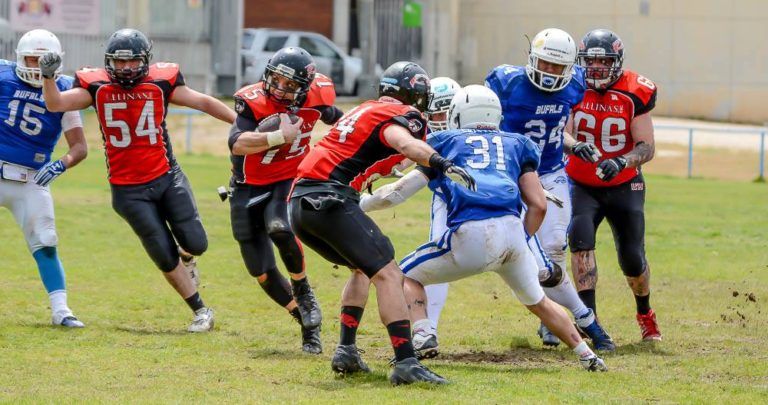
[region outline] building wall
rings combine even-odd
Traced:
[[[333,36],[333,0],[245,0],[244,9],[244,28],[276,28],[300,30],[318,32],[330,38]]]
[[[490,68],[502,63],[525,64],[528,47],[525,35],[531,37],[544,28],[557,27],[568,31],[577,40],[592,28],[607,28],[613,30],[623,39],[626,49],[625,67],[635,70],[656,82],[660,89],[656,114],[759,123],[768,121],[768,108],[764,108],[764,100],[768,99],[768,0],[582,0],[577,2],[566,0],[460,0],[457,41],[450,35],[444,35],[440,47],[456,50],[456,60],[439,62],[432,73],[434,77],[454,70],[461,83],[480,83]],[[441,4],[441,0],[425,0],[425,3]]]

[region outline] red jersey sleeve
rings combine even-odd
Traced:
[[[391,147],[385,139],[384,134],[385,129],[390,125],[398,125],[408,130],[414,138],[422,140],[425,138],[427,125],[422,113],[412,107],[407,111],[400,115],[393,117],[389,122],[384,124],[379,134],[379,138],[382,144],[388,147]]]

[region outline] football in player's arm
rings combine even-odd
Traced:
[[[143,33],[132,29],[121,29],[111,35],[105,47],[105,67],[80,69],[76,74],[74,88],[61,92],[52,79],[61,62],[60,54],[48,52],[40,58],[44,95],[50,111],[75,111],[91,106],[95,107],[104,139],[113,209],[126,220],[140,239],[146,251],[169,283],[186,302],[195,314],[189,332],[205,332],[213,327],[215,312],[204,304],[198,292],[199,275],[194,258],[206,251],[208,242],[188,181],[174,157],[165,122],[168,102],[197,109],[231,124],[237,114],[220,101],[187,87],[176,63],[159,63],[151,65],[151,43]]]
[[[59,39],[52,33],[43,29],[35,29],[24,34],[17,43],[17,62],[0,60],[0,115],[7,117],[0,125],[3,129],[0,138],[0,205],[10,210],[25,236],[28,248],[36,262],[42,282],[48,293],[52,312],[52,324],[61,326],[81,328],[85,325],[76,318],[68,306],[64,270],[58,255],[53,200],[48,186],[53,180],[87,157],[87,146],[78,112],[54,112],[47,110],[41,88],[43,81],[38,63],[40,56],[50,51],[59,56],[63,54]],[[72,88],[72,77],[61,76],[61,68],[50,73],[52,87],[65,90]],[[53,161],[51,155],[63,131],[68,147],[67,153]]]
[[[573,154],[579,154],[583,144],[592,144],[598,150],[596,159],[570,159],[566,169],[572,180],[573,216],[569,236],[573,271],[579,293],[585,303],[596,312],[596,299],[597,267],[594,253],[596,229],[604,217],[613,230],[619,264],[633,293],[637,310],[636,319],[640,327],[642,340],[662,340],[655,314],[650,305],[650,268],[647,261],[644,244],[645,222],[644,216],[645,184],[640,167],[654,157],[654,132],[650,111],[655,107],[657,88],[651,80],[623,67],[624,50],[622,41],[615,33],[604,29],[597,29],[587,33],[582,40],[579,51],[579,62],[586,70],[587,91],[583,100],[572,112],[572,123],[567,130],[576,140],[570,146]]]
[[[309,151],[312,130],[318,119],[329,125],[336,123],[343,113],[335,105],[335,88],[331,80],[315,71],[315,62],[309,53],[299,47],[288,47],[277,51],[270,59],[260,82],[240,89],[234,95],[237,118],[230,131],[229,144],[233,166],[230,184],[230,201],[232,233],[239,245],[246,268],[272,300],[286,309],[301,326],[303,351],[318,355],[322,350],[320,335],[322,313],[306,275],[302,246],[293,233],[288,220],[287,197],[298,166]],[[271,244],[277,248],[290,277],[290,284],[278,269]]]

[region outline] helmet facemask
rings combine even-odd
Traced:
[[[526,71],[529,78],[534,85],[540,89],[545,91],[554,92],[561,90],[567,86],[572,77],[573,67],[574,63],[563,64],[558,61],[548,60],[531,52],[529,56],[529,63],[526,67]],[[553,64],[563,66],[562,74],[558,74],[540,69],[539,64],[539,60]]]
[[[126,88],[131,88],[135,86],[148,74],[149,68],[149,61],[152,55],[146,51],[136,55],[132,50],[117,50],[112,53],[105,53],[105,68],[111,80]],[[138,66],[132,67],[126,67],[118,68],[116,61],[139,61]]]
[[[607,56],[591,56],[579,54],[579,64],[585,68],[585,79],[589,87],[596,90],[605,90],[618,80],[622,73],[622,62],[621,58],[615,55]],[[611,63],[607,66],[593,66],[596,59],[610,59]]]
[[[277,66],[269,64],[266,69],[266,72],[263,79],[264,83],[264,88],[270,100],[287,107],[299,106],[303,104],[308,93],[311,82],[294,75],[293,69],[281,64]],[[281,86],[279,78],[284,78],[283,84]]]
[[[438,77],[430,80],[430,88],[432,95],[429,105],[426,112],[428,119],[427,123],[429,128],[432,132],[444,130],[448,129],[448,112],[452,98],[460,88],[459,84],[447,77]]]

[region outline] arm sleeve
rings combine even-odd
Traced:
[[[655,108],[655,104],[657,96],[657,90],[655,87],[652,93],[647,102],[643,104],[641,101],[638,105],[636,109],[635,116],[641,115],[649,112]]]
[[[238,114],[235,121],[230,130],[228,141],[229,150],[232,151],[233,146],[242,133],[248,131],[254,131],[257,127],[257,122]]]
[[[321,114],[321,119],[325,124],[330,125],[335,124],[343,115],[343,111],[338,108],[334,106],[327,106],[318,106],[313,108],[317,109]]]
[[[81,118],[79,111],[68,111],[63,114],[61,122],[62,126],[62,131],[65,132],[71,129],[76,128],[82,128],[83,126]]]
[[[372,195],[363,195],[359,204],[362,210],[366,212],[388,208],[398,205],[405,201],[421,189],[428,184],[428,180],[419,170],[413,170],[397,181],[378,188]]]
[[[521,176],[528,172],[535,171],[538,169],[540,161],[540,151],[537,145],[529,139],[525,139],[521,152],[520,160]]]

